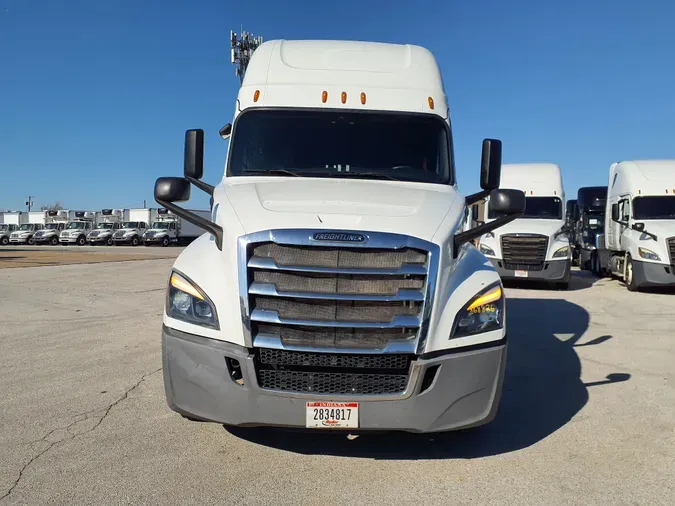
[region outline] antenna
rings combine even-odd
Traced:
[[[239,36],[232,31],[230,32],[231,50],[231,63],[235,65],[235,75],[240,78],[240,86],[243,82],[244,75],[253,53],[263,42],[263,38],[255,36],[249,32],[245,32],[241,29]]]

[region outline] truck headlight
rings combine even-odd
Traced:
[[[217,314],[213,303],[200,288],[185,276],[174,271],[171,275],[168,290],[166,306],[167,315],[173,318],[198,325],[216,329],[219,329]]]
[[[485,332],[499,329],[503,327],[504,303],[504,297],[501,283],[498,282],[488,287],[474,296],[456,316],[450,338],[454,338],[463,337]]]
[[[640,256],[641,257],[645,259],[657,261],[660,261],[660,257],[657,254],[650,250],[645,248],[639,247],[638,252]]]
[[[563,246],[565,247],[560,248],[553,254],[553,258],[563,258],[568,256],[569,254],[569,247],[567,246]]]
[[[479,249],[482,254],[492,256],[496,256],[494,252],[490,247],[480,243],[479,245]]]

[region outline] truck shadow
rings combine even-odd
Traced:
[[[301,454],[316,454],[381,459],[422,459],[477,458],[502,454],[526,448],[544,439],[568,423],[588,402],[588,388],[630,380],[629,374],[615,373],[586,385],[581,380],[581,364],[574,347],[579,346],[597,346],[613,337],[603,336],[582,344],[578,343],[588,328],[590,316],[582,307],[561,299],[542,299],[510,298],[507,302],[508,311],[507,321],[509,344],[505,382],[499,413],[494,421],[487,425],[469,430],[427,435],[401,433],[365,434],[350,442],[343,434],[307,432],[299,433],[290,430],[259,428],[226,428],[235,436],[259,444]]]

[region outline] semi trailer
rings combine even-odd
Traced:
[[[494,418],[500,401],[507,349],[504,291],[498,272],[470,241],[517,218],[526,207],[523,191],[500,188],[501,142],[489,138],[483,141],[479,192],[466,196],[458,193],[448,104],[439,67],[431,52],[419,46],[347,41],[276,41],[265,42],[253,52],[237,97],[233,122],[220,129],[220,136],[229,139],[223,179],[215,187],[203,181],[204,131],[188,130],[185,137],[184,177],[159,177],[153,193],[158,204],[207,231],[185,248],[168,273],[162,335],[164,388],[169,407],[187,418],[234,426],[277,426],[349,431],[396,430],[415,432],[447,431],[486,424]],[[177,204],[189,200],[191,184],[212,196],[212,211],[208,220]],[[486,224],[463,230],[470,205],[489,196],[489,211],[500,215]]]
[[[194,240],[199,236],[203,234],[204,230],[163,208],[159,208],[156,220],[151,226],[143,235],[143,243],[147,246],[158,244],[165,246],[172,244],[186,244]],[[211,214],[209,210],[191,210],[189,211],[205,219],[209,219]]]
[[[526,199],[526,207],[522,216],[496,231],[484,234],[480,239],[479,250],[490,259],[502,279],[515,280],[532,280],[545,281],[560,289],[567,289],[571,275],[572,253],[568,236],[569,230],[565,225],[564,208],[564,193],[561,169],[558,165],[551,163],[523,163],[521,164],[505,164],[502,168],[500,186],[504,188],[514,188],[524,191]],[[498,218],[502,215],[488,209],[486,223]]]
[[[637,291],[646,288],[675,286],[675,160],[637,160],[613,163],[610,168],[606,204],[604,234],[596,234],[596,248],[591,257],[592,271],[598,276],[613,275],[624,281],[629,291]]]

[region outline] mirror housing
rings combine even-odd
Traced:
[[[204,161],[204,131],[200,129],[194,129],[192,130],[187,130],[185,134],[184,163],[184,176],[188,181],[200,189],[211,195],[214,193],[214,186],[208,184],[202,181]]]
[[[490,200],[488,205],[490,210],[504,215],[490,222],[482,224],[467,231],[456,234],[453,241],[453,257],[456,258],[460,249],[463,244],[494,230],[516,219],[524,213],[526,200],[524,192],[520,190],[510,189],[496,189],[489,193]]]
[[[502,148],[502,144],[500,140],[492,139],[484,139],[482,145],[481,170],[480,185],[483,190],[490,191],[499,188],[501,172]]]
[[[615,222],[620,222],[619,211],[619,207],[618,203],[614,203],[611,207],[611,219]]]
[[[177,202],[184,202],[189,200],[191,191],[190,190],[190,183],[187,179],[178,177],[161,177],[156,180],[154,191],[154,196],[156,201]]]
[[[232,129],[232,124],[228,123],[219,130],[219,134],[223,140],[227,140],[230,137]]]

